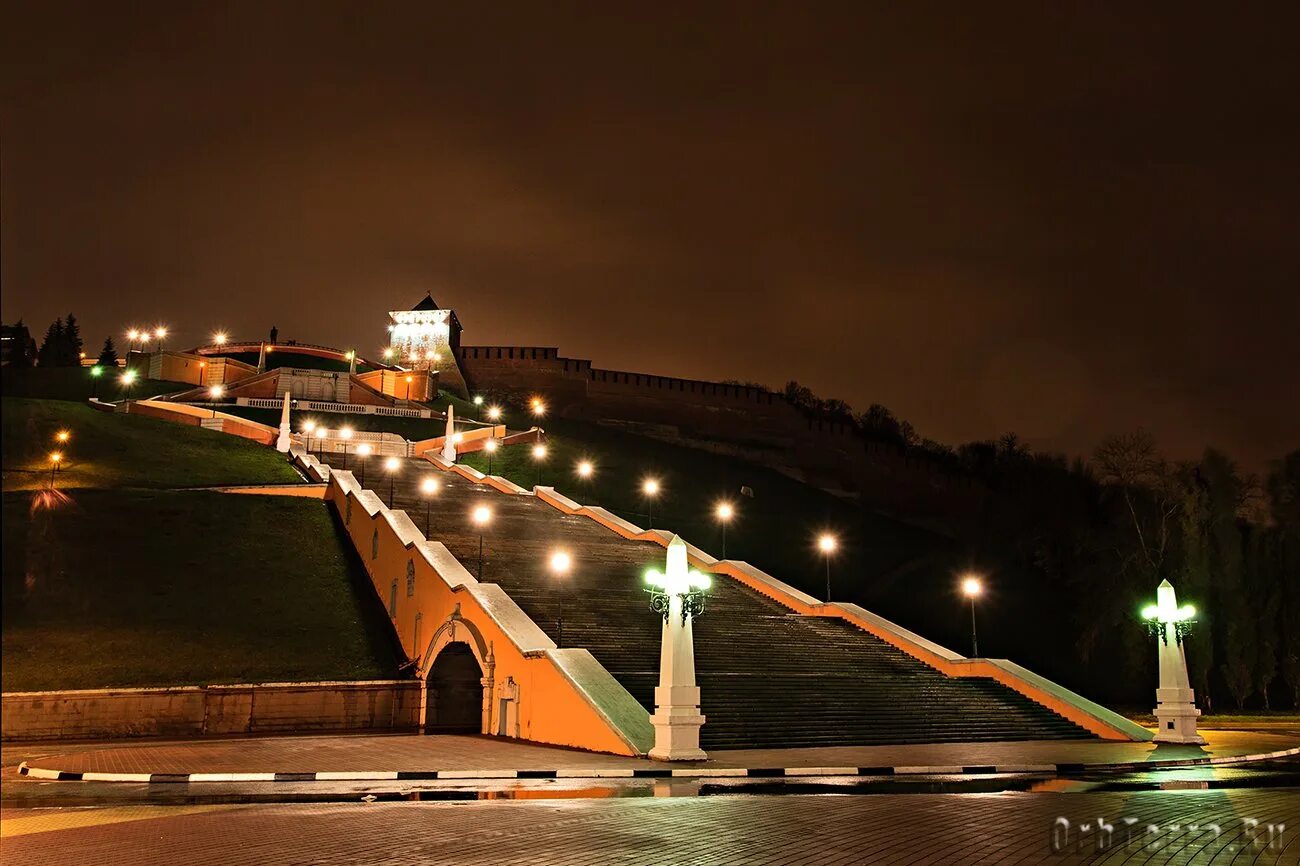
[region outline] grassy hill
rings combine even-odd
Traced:
[[[364,573],[323,502],[308,499],[192,491],[124,491],[94,490],[53,496],[9,493],[3,495],[3,685],[4,691],[249,682],[370,679],[393,676],[397,665],[385,617]]]
[[[76,401],[3,399],[3,689],[17,690],[392,677],[398,663],[386,616],[327,505],[315,499],[230,494],[181,489],[214,485],[303,481],[277,451],[236,437],[142,416],[100,412]],[[48,453],[56,447],[68,456],[54,492],[48,491]],[[54,434],[64,428],[72,433],[67,445],[55,445]]]
[[[120,400],[126,395],[120,380],[122,369],[106,370],[97,381],[91,374],[89,368],[71,367],[36,368],[16,368],[7,366],[0,369],[0,393],[7,398],[38,398],[84,402],[92,396],[108,401]],[[186,383],[157,380],[138,379],[130,388],[131,398],[142,398],[177,392],[193,387]]]
[[[168,488],[268,482],[295,483],[303,479],[275,451],[236,437],[162,420],[126,414],[101,412],[80,403],[56,400],[4,399],[0,427],[3,433],[3,490],[37,489],[49,485],[50,452],[57,449],[65,455],[56,483],[59,488],[112,487]],[[58,430],[68,430],[72,436],[66,445],[58,445],[53,438]]]

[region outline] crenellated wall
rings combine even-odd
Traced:
[[[461,346],[457,357],[473,390],[503,392],[523,397],[536,393],[544,396],[554,412],[564,416],[625,423],[630,431],[771,466],[819,487],[855,492],[869,506],[902,516],[967,515],[977,512],[985,491],[970,478],[952,475],[931,460],[909,455],[896,445],[865,440],[851,425],[809,417],[777,393],[758,387],[594,368],[590,361],[563,357],[555,347],[507,346]]]

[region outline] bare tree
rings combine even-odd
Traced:
[[[1180,507],[1176,471],[1157,452],[1154,438],[1148,433],[1140,430],[1133,433],[1115,435],[1105,438],[1094,453],[1093,462],[1101,482],[1118,489],[1128,511],[1137,542],[1137,550],[1151,576],[1156,577],[1162,573],[1169,548],[1175,519]],[[1150,500],[1150,514],[1145,515],[1138,499],[1141,495]]]

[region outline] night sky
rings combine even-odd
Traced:
[[[70,309],[81,319],[89,352],[131,324],[168,323],[176,346],[204,341],[216,327],[256,339],[278,324],[280,336],[373,352],[385,341],[385,312],[432,294],[459,313],[467,343],[550,345],[600,366],[700,378],[801,382],[862,409],[880,401],[928,436],[952,443],[1014,431],[1034,447],[1087,454],[1105,433],[1146,427],[1178,458],[1215,443],[1252,468],[1300,444],[1300,65],[1295,11],[1143,4],[977,4],[794,4],[533,4],[484,10],[430,3],[8,3],[0,26],[3,70],[3,318],[39,329]]]

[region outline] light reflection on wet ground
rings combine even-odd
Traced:
[[[1229,789],[1300,788],[1300,759],[1233,767],[1195,767],[1172,770],[1098,774],[1065,777],[1028,774],[947,775],[896,777],[802,777],[798,779],[693,778],[592,780],[551,779],[405,782],[312,782],[164,784],[61,782],[23,782],[4,786],[5,807],[86,806],[121,804],[305,803],[627,798],[646,797],[672,797],[816,795],[851,796],[918,794],[982,795],[1005,793],[1082,793]]]

